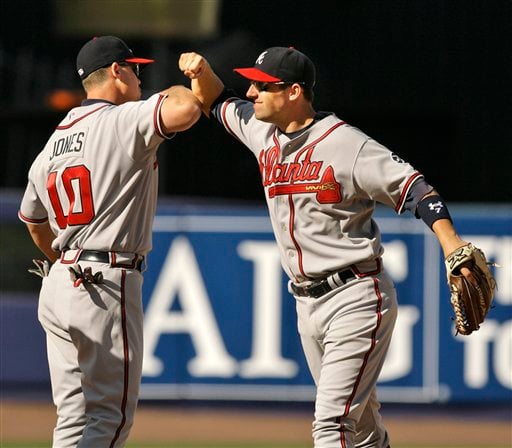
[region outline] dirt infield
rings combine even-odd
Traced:
[[[152,443],[169,444],[178,442],[213,443],[233,442],[252,443],[310,443],[311,412],[299,411],[283,411],[282,409],[258,410],[247,408],[186,407],[182,410],[174,405],[169,407],[141,404],[138,410],[135,423],[130,438],[131,443]],[[429,415],[424,412],[390,411],[383,409],[383,415],[394,443],[398,445],[413,445],[427,444],[433,446],[443,445],[450,446],[512,446],[511,424],[508,412],[495,414],[477,413],[453,415],[449,412],[444,411],[439,415]],[[0,410],[0,441],[19,442],[39,442],[51,439],[51,433],[55,418],[54,408],[51,404],[3,401]]]

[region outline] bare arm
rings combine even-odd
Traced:
[[[183,86],[173,86],[160,93],[167,95],[167,97],[163,103],[160,112],[161,123],[163,131],[168,134],[187,130],[195,124],[199,119],[201,115],[201,105],[198,100],[193,94],[191,90]]]
[[[432,229],[438,239],[443,251],[445,258],[454,251],[460,247],[467,245],[469,243],[460,238],[450,219],[438,219],[432,224]],[[468,268],[465,267],[461,268],[461,273],[473,283],[477,282],[476,281]],[[433,191],[425,195],[423,199],[430,196],[434,196],[438,194],[434,189]]]
[[[450,220],[446,219],[440,219],[434,223],[432,228],[438,239],[443,250],[445,258],[447,256],[456,249],[469,243],[460,238],[457,233]]]
[[[441,246],[443,250],[445,257],[458,248],[467,244],[469,244],[460,238],[455,229],[452,223],[449,219],[439,219],[432,224],[432,229],[438,239]],[[437,190],[433,190],[423,196],[422,200],[429,197],[438,195]]]
[[[180,56],[179,63],[179,67],[186,76],[191,79],[191,88],[193,93],[201,103],[203,112],[208,116],[212,104],[222,92],[224,89],[224,84],[215,73],[206,59],[202,56],[196,53],[184,53]]]
[[[35,244],[46,256],[52,263],[56,261],[59,257],[60,253],[53,250],[51,244],[56,237],[50,227],[48,223],[38,225],[27,223],[27,227],[30,234]]]

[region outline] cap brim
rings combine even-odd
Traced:
[[[247,79],[254,81],[267,82],[279,82],[282,80],[266,73],[256,68],[250,67],[252,68],[237,68],[232,71],[242,76]]]
[[[129,58],[125,59],[125,62],[127,62],[139,64],[150,64],[156,61],[152,60],[154,59],[150,59],[134,57],[133,58]]]

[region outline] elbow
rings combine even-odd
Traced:
[[[201,106],[199,102],[195,102],[186,105],[185,108],[187,109],[183,114],[185,121],[181,124],[181,129],[177,129],[177,132],[187,130],[190,128],[200,119],[202,112]]]
[[[201,116],[202,111],[200,102],[196,100],[194,101],[186,101],[169,109],[170,114],[162,113],[161,117],[162,119],[162,126],[165,132],[169,134],[170,133],[179,132],[187,130],[193,126],[198,121]]]

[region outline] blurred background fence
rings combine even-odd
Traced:
[[[449,202],[507,202],[512,200],[508,170],[512,163],[510,128],[512,118],[512,3],[508,0],[319,0],[276,1],[262,0],[145,0],[141,1],[101,0],[2,0],[0,7],[3,22],[0,32],[0,136],[3,158],[0,168],[0,188],[24,188],[28,167],[68,107],[80,101],[82,88],[75,70],[75,57],[82,44],[94,35],[115,34],[125,39],[136,53],[155,58],[157,62],[142,74],[144,96],[173,84],[188,84],[176,67],[180,52],[194,50],[206,55],[226,83],[244,94],[248,84],[231,72],[233,67],[251,65],[262,50],[271,45],[292,45],[308,54],[317,65],[316,108],[330,110],[390,148],[418,168]],[[228,198],[261,201],[263,197],[256,165],[251,154],[205,117],[193,129],[163,144],[159,156],[161,194]]]
[[[154,248],[150,255],[143,288],[145,349],[141,399],[171,401],[296,402],[311,403],[314,398],[314,387],[303,356],[297,331],[294,299],[289,293],[265,207],[188,201],[161,201],[154,225]],[[399,316],[392,342],[379,382],[379,397],[383,402],[416,404],[478,402],[503,405],[512,402],[512,209],[512,205],[452,206],[452,213],[462,236],[483,249],[490,260],[500,265],[494,272],[499,285],[494,306],[480,331],[468,337],[455,336],[442,256],[437,240],[423,223],[411,217],[398,217],[391,211],[378,209],[377,220],[384,234],[384,263],[396,285],[399,298]],[[37,296],[40,280],[26,272],[29,262],[37,253],[28,239],[23,224],[15,221],[19,196],[3,197],[1,262],[2,298],[0,305],[1,364],[0,383],[4,397],[27,397],[48,396],[49,386],[44,334],[37,320]]]
[[[124,38],[137,54],[158,60],[142,74],[144,96],[173,84],[188,84],[176,67],[180,52],[194,50],[204,54],[227,84],[244,94],[246,83],[231,72],[233,67],[251,65],[265,47],[290,44],[309,55],[317,65],[316,109],[333,111],[415,165],[452,205],[462,233],[473,237],[502,265],[497,303],[485,330],[469,339],[453,336],[440,257],[421,223],[379,210],[390,268],[401,292],[401,319],[395,344],[380,384],[383,401],[422,402],[479,400],[506,401],[511,399],[512,185],[509,172],[512,165],[511,123],[512,117],[512,2],[505,0],[371,0],[272,1],[262,0],[215,0],[73,1],[5,0],[0,3],[0,136],[3,160],[0,166],[0,278],[1,356],[0,383],[3,393],[48,393],[48,384],[43,335],[36,320],[37,279],[26,275],[26,266],[36,253],[15,214],[30,165],[66,109],[80,103],[82,94],[74,59],[81,45],[93,35],[114,34]],[[142,394],[145,399],[263,399],[311,401],[312,386],[296,336],[293,307],[277,260],[263,199],[257,164],[252,155],[205,117],[192,129],[163,144],[159,154],[161,203],[155,225],[155,245],[144,287],[147,350]],[[194,327],[194,311],[201,322],[202,328]],[[487,361],[478,367],[477,354]],[[171,318],[170,327],[158,316]]]

